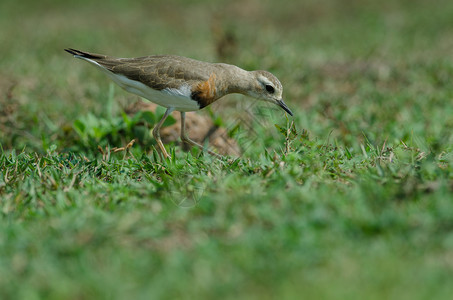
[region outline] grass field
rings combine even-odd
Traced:
[[[379,1],[335,0],[273,1],[119,1],[101,4],[91,1],[3,1],[0,5],[0,299],[434,299],[451,299],[453,292],[453,4],[452,0]],[[185,153],[178,144],[167,145],[173,159],[160,161],[149,133],[151,116],[126,116],[124,109],[139,98],[112,85],[102,73],[62,51],[67,47],[124,57],[164,53],[182,55],[202,60],[233,63],[247,69],[264,69],[273,72],[283,83],[285,101],[295,114],[293,119],[271,106],[235,94],[219,101],[218,105],[199,113],[209,115],[238,139],[244,155],[218,160],[195,149]],[[241,113],[250,104],[255,114],[251,132],[242,124]],[[135,137],[139,140],[129,150],[107,153],[109,149],[124,146]]]

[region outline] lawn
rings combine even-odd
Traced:
[[[278,1],[116,1],[100,4],[93,1],[3,1],[0,5],[0,299],[418,299],[452,299],[453,280],[453,1],[384,1],[328,0]],[[131,105],[140,99],[111,84],[104,74],[62,51],[67,47],[124,57],[158,54],[176,54],[206,61],[232,63],[248,70],[265,69],[277,75],[284,87],[284,99],[295,115],[290,117],[277,107],[234,94],[197,113],[208,118],[236,141],[243,154],[219,159],[195,149],[185,152],[179,143],[167,143],[172,159],[161,160],[149,132],[161,111],[127,113]]]

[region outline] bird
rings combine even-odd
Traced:
[[[192,146],[198,147],[213,155],[220,156],[190,139],[185,129],[185,113],[202,109],[228,94],[237,93],[278,105],[287,113],[293,117],[292,112],[284,102],[282,98],[283,88],[281,82],[271,73],[263,70],[247,71],[234,65],[222,63],[211,63],[174,55],[155,55],[131,58],[120,58],[68,48],[65,51],[71,54],[76,58],[84,60],[95,66],[126,91],[137,95],[166,108],[164,115],[151,131],[164,158],[170,157],[163,144],[160,135],[160,129],[167,117],[174,111],[179,111],[181,115],[181,129],[180,136],[182,141]]]

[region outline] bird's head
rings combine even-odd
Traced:
[[[272,74],[269,72],[260,70],[258,71],[252,71],[256,80],[253,91],[249,95],[255,98],[273,103],[279,106],[289,114],[293,117],[293,114],[286,104],[284,103],[282,98],[283,88],[279,80]]]

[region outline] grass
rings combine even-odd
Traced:
[[[300,1],[263,2],[199,1],[173,1],[163,3],[115,1],[100,8],[91,1],[55,2],[3,1],[0,5],[0,43],[2,47],[0,63],[0,297],[4,299],[238,298],[243,299],[305,298],[316,299],[450,299],[453,289],[453,54],[453,4],[449,1],[397,1],[378,3],[371,1]],[[148,112],[129,116],[123,110],[138,98],[110,85],[103,74],[64,53],[65,46],[120,56],[172,53],[209,61],[225,61],[250,69],[266,69],[278,75],[284,86],[285,101],[296,116],[286,120],[283,112],[239,96],[228,97],[206,112],[235,135],[244,151],[243,157],[219,160],[197,151],[184,152],[178,144],[167,145],[173,157],[166,161],[159,160],[148,132],[157,116]],[[245,117],[241,109],[251,106],[256,116],[251,120]],[[120,151],[111,151],[125,146],[136,137],[137,143]],[[251,121],[252,129],[245,126],[245,120]]]

